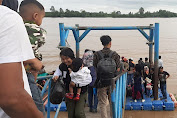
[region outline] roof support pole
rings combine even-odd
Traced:
[[[158,67],[159,53],[159,23],[155,23],[155,30],[154,34],[155,32],[154,37],[155,42],[154,53],[154,100],[158,100],[158,72],[159,68]]]

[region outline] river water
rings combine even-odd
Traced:
[[[43,62],[48,73],[49,72],[56,69],[60,63],[59,55],[60,51],[57,47],[59,43],[59,23],[63,23],[67,26],[75,26],[75,24],[79,24],[79,26],[148,26],[151,24],[160,23],[160,49],[159,51],[163,61],[164,61],[164,70],[170,73],[171,77],[167,81],[167,90],[172,93],[177,94],[177,89],[175,89],[177,86],[177,38],[177,33],[176,29],[177,23],[177,18],[44,18],[42,26],[48,32],[46,41],[45,46],[41,47],[40,51],[43,55]],[[102,46],[99,39],[101,35],[110,35],[112,39],[112,47],[111,49],[116,51],[121,56],[128,58],[132,57],[136,63],[140,57],[144,58],[149,56],[148,55],[149,48],[146,44],[147,41],[142,35],[139,31],[135,30],[131,31],[92,31],[81,41],[80,46],[80,54],[82,55],[85,49],[91,49],[96,51],[102,49]],[[135,118],[133,117],[139,118],[143,114],[149,115],[153,118],[177,118],[177,113],[172,112],[173,115],[168,115],[168,112],[163,112],[166,116],[160,117],[162,112],[130,112],[126,112],[126,118]],[[67,41],[72,49],[75,50],[75,42],[74,37],[71,31],[70,32]],[[80,34],[83,32],[81,30]],[[147,31],[148,35],[150,33]]]

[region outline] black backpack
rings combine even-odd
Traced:
[[[112,56],[114,52],[112,51],[108,54],[107,55],[102,53],[101,51],[98,51],[98,53],[101,59],[99,61],[97,65],[97,74],[100,81],[99,84],[101,84],[101,86],[107,86],[111,85],[111,79],[115,77],[115,74],[117,70],[117,67],[114,59],[112,59]]]

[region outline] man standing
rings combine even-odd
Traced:
[[[163,67],[163,59],[162,61],[161,56],[159,56],[158,67]]]
[[[111,79],[117,75],[115,73],[118,71],[120,71],[120,56],[114,51],[110,50],[111,46],[111,40],[113,40],[109,37],[111,36],[105,35],[100,38],[100,39],[104,48],[102,50],[98,51],[94,54],[94,58],[93,63],[95,68],[96,66],[97,74],[97,79],[95,83],[95,85],[98,89],[98,98],[100,106],[101,116],[101,118],[108,118],[107,111],[107,102],[109,98],[109,103],[111,99],[110,92]]]
[[[150,63],[148,62],[148,58],[146,56],[145,60],[145,64],[143,65],[148,66],[149,69],[150,67]]]
[[[24,69],[23,62],[26,61],[26,63],[30,63],[36,70],[40,70],[42,66],[42,63],[38,63],[37,59],[35,59],[32,50],[28,37],[26,30],[24,26],[22,18],[15,12],[6,7],[1,5],[2,4],[2,0],[0,0],[0,19],[1,17],[0,23],[1,27],[0,28],[0,118],[10,118],[8,117],[15,118],[43,118],[43,113],[38,110],[33,101],[30,95],[31,95],[31,91],[30,91],[28,82],[26,74]]]
[[[127,85],[131,85],[132,87],[134,74],[135,65],[132,61],[134,60],[130,59],[129,60],[129,67],[127,77]],[[143,69],[141,68],[140,68],[141,70]],[[141,73],[141,72],[140,71],[140,73]]]
[[[166,85],[166,81],[170,76],[170,74],[168,72],[164,71],[162,66],[160,67],[159,68],[159,73],[160,87],[161,91],[163,95],[163,99],[162,97],[163,100],[164,98],[167,103],[167,98]]]

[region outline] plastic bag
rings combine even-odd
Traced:
[[[65,96],[65,86],[63,81],[61,77],[60,76],[56,82],[54,82],[53,78],[52,80],[50,92],[50,102],[53,104],[60,104],[63,100],[63,99]]]

